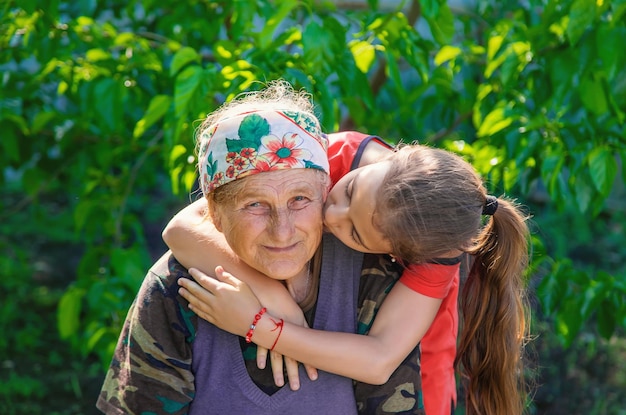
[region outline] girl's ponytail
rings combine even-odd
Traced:
[[[523,348],[527,335],[527,302],[525,291],[524,271],[528,263],[529,235],[525,217],[513,202],[499,197],[493,212],[495,198],[488,197],[484,213],[492,213],[469,253],[475,257],[461,296],[462,327],[456,364],[465,379],[467,414],[496,415],[517,415],[524,412],[526,393],[523,366]]]

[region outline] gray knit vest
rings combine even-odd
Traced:
[[[270,396],[258,388],[250,377],[246,369],[238,338],[199,318],[198,330],[193,346],[193,358],[192,367],[195,377],[196,395],[189,411],[189,415],[237,415],[241,414],[262,415],[304,415],[308,414],[349,415],[357,413],[351,379],[320,371],[317,381],[310,381],[300,364],[300,390],[294,391],[285,386]],[[323,238],[322,269],[314,324],[313,328],[327,331],[356,332],[356,307],[363,254],[348,248],[328,233]]]

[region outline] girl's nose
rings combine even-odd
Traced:
[[[340,225],[344,221],[347,216],[348,208],[337,204],[332,204],[334,205],[329,206],[326,211],[324,220],[327,226],[336,227]]]

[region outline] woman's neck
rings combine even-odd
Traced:
[[[286,281],[285,285],[294,299],[305,313],[313,309],[317,301],[318,292],[321,272],[321,244],[313,257],[298,275]]]
[[[310,261],[305,266],[303,270],[297,275],[289,279],[284,281],[287,289],[296,302],[300,303],[305,300],[308,294],[311,287],[311,272]]]

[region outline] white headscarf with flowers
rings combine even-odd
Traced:
[[[329,173],[329,164],[327,156],[328,140],[322,132],[316,117],[310,113],[284,110],[259,110],[250,111],[218,121],[201,132],[198,165],[202,191],[205,196],[220,186],[230,182],[253,174],[291,168],[309,168],[318,169]]]

